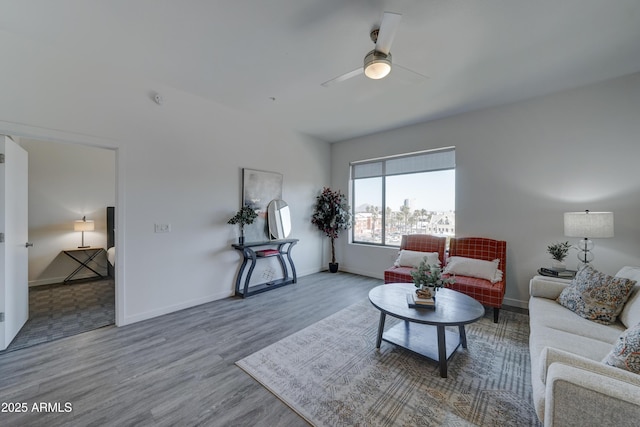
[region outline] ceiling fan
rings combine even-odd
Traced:
[[[384,12],[380,27],[374,27],[370,33],[370,38],[375,44],[375,48],[365,55],[363,66],[327,81],[320,85],[327,87],[344,81],[364,73],[368,78],[375,79],[381,79],[385,77],[390,73],[392,65],[392,56],[390,50],[396,31],[401,19],[402,15],[394,12]],[[428,77],[402,66],[395,64],[395,66],[401,68],[422,78]]]

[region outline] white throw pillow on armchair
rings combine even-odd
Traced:
[[[488,280],[494,283],[501,281],[503,276],[502,271],[498,269],[498,267],[500,260],[496,259],[492,261],[488,261],[471,258],[452,256],[448,258],[446,266],[442,273],[449,274],[454,274],[464,276],[474,277]]]
[[[426,256],[427,262],[430,266],[440,267],[441,263],[439,259],[439,252],[425,252],[406,250],[400,250],[397,258],[394,264],[397,267],[401,266],[408,267],[412,267],[417,268],[422,261],[423,261]]]

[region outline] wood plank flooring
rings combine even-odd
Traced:
[[[306,422],[236,366],[234,362],[322,319],[358,301],[366,300],[368,292],[372,287],[382,284],[382,280],[344,273],[331,274],[324,272],[300,278],[297,284],[277,289],[245,299],[228,298],[124,327],[110,327],[0,355],[0,425],[7,426],[123,426],[132,425],[175,426],[306,426]],[[26,403],[28,410],[23,413],[1,412],[16,403]],[[50,403],[49,412],[34,412],[33,404]],[[71,404],[71,412],[65,412],[67,402]]]

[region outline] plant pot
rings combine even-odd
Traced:
[[[565,263],[560,261],[554,260],[552,263],[552,269],[556,271],[565,271],[566,269],[566,265]]]
[[[238,244],[240,245],[244,245],[245,238],[243,237],[245,236],[239,236],[238,240]]]
[[[415,290],[417,296],[420,296],[424,291],[428,291],[429,295],[433,298],[435,298],[435,290],[433,286],[427,286],[423,284],[418,288]],[[427,296],[422,296],[425,297]]]
[[[331,273],[335,273],[339,271],[338,270],[339,263],[329,263],[329,270]]]

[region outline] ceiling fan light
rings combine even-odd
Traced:
[[[364,73],[368,78],[375,79],[381,79],[387,76],[391,70],[391,54],[386,54],[373,50],[367,54],[364,60]]]

